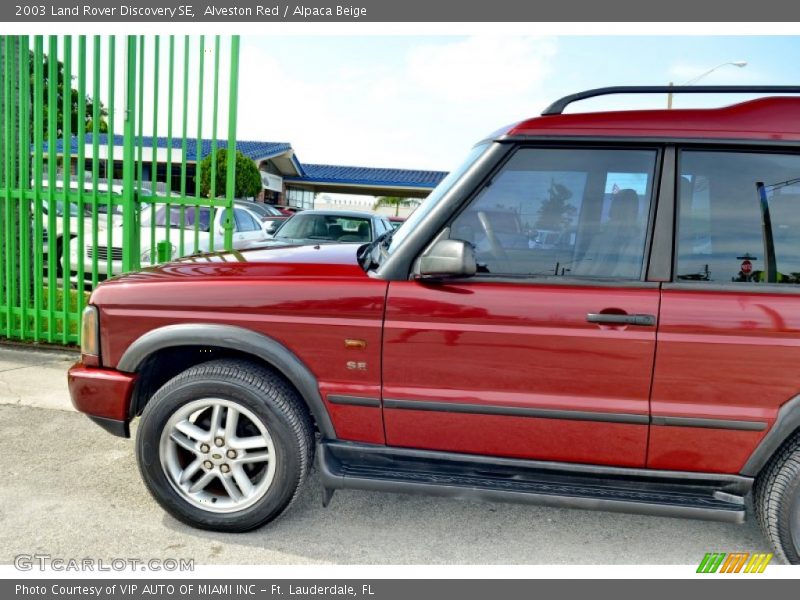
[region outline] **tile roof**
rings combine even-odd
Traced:
[[[259,160],[282,154],[292,149],[290,143],[239,140],[236,144],[237,149],[253,160]],[[197,139],[187,138],[186,142],[187,152],[187,161],[197,161]],[[211,153],[212,140],[203,138],[200,142],[200,160]],[[155,138],[157,148],[165,149],[169,147],[167,136]],[[182,149],[183,139],[176,135],[171,141],[172,148],[179,151]],[[152,148],[154,138],[150,136],[142,136],[143,148]],[[108,134],[98,134],[98,141],[101,147],[108,144]],[[112,140],[115,146],[123,146],[123,135],[115,135]],[[71,142],[71,153],[77,153],[77,137],[73,136]],[[57,152],[63,152],[63,139],[58,139],[56,145]],[[217,148],[227,148],[227,140],[218,140]],[[85,140],[88,145],[92,143],[92,134],[86,134]],[[45,141],[43,150],[47,153],[48,145]],[[137,148],[139,144],[138,137],[134,139]]]
[[[433,189],[446,176],[448,172],[386,168],[381,168],[302,163],[293,155],[293,161],[300,173],[300,176],[285,176],[287,181],[376,186]],[[237,149],[253,160],[261,160],[283,154],[292,150],[291,144],[275,142],[238,140]],[[186,139],[187,161],[198,161],[198,145],[196,139]],[[203,138],[200,142],[199,156],[200,160],[210,154],[212,140]],[[158,148],[165,149],[169,147],[167,137],[156,137],[155,141]],[[173,137],[171,147],[180,152],[183,142],[181,137]],[[143,148],[152,148],[154,137],[142,136]],[[108,146],[108,134],[98,134],[98,142],[101,147]],[[71,140],[71,153],[77,154],[78,146],[77,137],[73,136]],[[123,146],[123,135],[115,135],[112,140],[115,146]],[[63,152],[63,139],[57,139],[56,148],[58,153]],[[218,140],[217,148],[227,148],[227,140]],[[92,134],[86,134],[85,138],[86,144],[92,144]],[[46,153],[49,145],[45,141],[43,149]],[[175,161],[181,162],[176,156]],[[135,145],[138,147],[138,137]]]
[[[329,165],[303,163],[304,177],[285,177],[288,181],[330,183],[380,186],[434,188],[443,178],[447,176],[447,172],[439,171],[411,170],[403,169]]]

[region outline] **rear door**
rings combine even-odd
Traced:
[[[659,151],[648,148],[520,148],[438,236],[461,239],[474,244],[480,272],[467,280],[433,283],[414,280],[389,283],[384,338],[383,402],[387,444],[396,446],[547,460],[642,467],[646,461],[650,390],[659,299],[658,284],[645,281],[644,267]]]
[[[676,250],[673,281],[664,285],[652,398],[652,419],[648,465],[652,468],[737,473],[773,422],[779,407],[800,392],[800,182],[800,154],[793,152],[768,152],[752,150],[686,148],[678,154]]]

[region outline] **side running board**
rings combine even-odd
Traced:
[[[741,523],[745,520],[744,498],[752,485],[752,479],[738,476],[630,469],[508,459],[430,451],[422,451],[346,442],[320,442],[317,451],[317,459],[324,490],[323,503],[326,507],[336,489],[355,489],[428,494],[454,497],[518,502],[562,507],[713,520]]]

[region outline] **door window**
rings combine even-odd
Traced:
[[[800,155],[730,152],[684,151],[681,155],[678,189],[678,222],[676,276],[677,281],[691,281],[725,283],[771,283],[800,284]]]
[[[657,152],[653,150],[579,149],[520,149],[450,226],[449,238],[467,241],[474,246],[480,272],[492,275],[535,277],[545,276],[639,280],[642,274]]]
[[[247,232],[258,231],[260,227],[254,218],[246,211],[239,209],[234,209],[235,223],[237,232]]]

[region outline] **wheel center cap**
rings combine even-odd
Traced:
[[[212,453],[212,458],[216,460],[221,460],[223,455],[215,453],[213,455]]]

